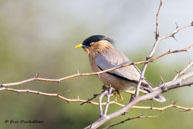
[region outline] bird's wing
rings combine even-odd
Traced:
[[[116,66],[127,63],[130,63],[129,59],[121,52],[114,48],[105,51],[105,52],[96,56],[95,60],[98,67],[102,70],[104,70],[115,67]],[[111,71],[107,72],[110,74],[126,80],[128,80],[138,82],[138,81],[140,77],[140,73],[136,67],[132,65],[132,66],[125,67],[121,68]]]
[[[96,63],[99,68],[99,69],[104,70],[115,67],[116,66],[123,64],[128,63],[130,62],[128,58],[121,52],[114,48],[113,49],[109,49],[109,50],[101,54],[97,55],[95,59]],[[107,73],[122,79],[134,82],[137,84],[139,80],[140,76],[140,72],[137,67],[136,67],[132,65],[130,66],[129,66],[121,68],[111,71],[107,72]],[[150,93],[154,90],[153,89],[145,79],[142,83],[141,89],[147,91],[149,93]],[[155,97],[154,100],[161,102],[165,102],[167,100],[161,95],[159,95]]]

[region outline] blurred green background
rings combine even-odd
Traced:
[[[0,0],[0,84],[18,81],[30,78],[35,76],[35,74],[40,73],[40,77],[51,78],[58,78],[74,74],[78,72],[83,73],[91,71],[87,57],[87,55],[83,50],[74,48],[75,45],[80,43],[87,37],[94,34],[104,34],[114,39],[116,47],[123,51],[133,61],[139,61],[144,60],[151,48],[154,41],[155,21],[155,15],[159,4],[159,0],[151,0],[147,1],[141,0],[136,1],[128,0],[117,1],[115,0],[96,0],[98,1],[82,0],[77,1],[69,0],[59,0],[55,1],[49,0],[28,1],[24,0]],[[20,128],[32,129],[38,128],[43,129],[53,128],[58,129],[78,129],[84,127],[98,119],[99,114],[97,106],[86,104],[80,106],[80,103],[68,103],[53,97],[29,94],[22,94],[5,91],[1,91],[0,94],[0,129],[22,129]],[[179,129],[183,128],[188,129],[193,129],[192,121],[193,117],[193,112],[182,112],[176,109],[169,109],[162,112],[147,110],[130,110],[127,114],[107,123],[106,125],[122,120],[128,117],[133,117],[139,115],[159,115],[159,118],[140,119],[134,120],[115,127],[113,129],[119,128],[122,129],[128,128],[137,129],[170,129],[172,128]],[[19,86],[14,86],[11,88],[22,89],[29,89],[52,93],[62,92],[62,95],[68,98],[76,98],[87,99],[100,92],[102,83],[93,75],[88,77],[81,77],[63,81],[59,84],[55,83],[39,82],[32,82]],[[149,65],[147,70],[146,77],[154,86],[159,85],[161,75],[165,81],[169,81],[175,74],[175,72],[183,68],[192,58],[192,50],[187,53],[171,55],[163,58]],[[162,35],[175,29],[175,22],[180,25],[183,25],[191,22],[193,18],[192,13],[192,6],[193,2],[190,0],[186,0],[182,2],[172,1],[164,1],[163,8],[160,15],[160,30]],[[151,101],[141,103],[141,105],[162,107],[175,102],[180,105],[189,107],[193,107],[193,88],[187,87],[168,92],[164,94],[167,100],[164,104]],[[188,28],[176,36],[177,40],[169,39],[161,42],[157,51],[157,55],[170,49],[180,49],[192,44],[193,39],[192,34],[192,28]],[[10,124],[3,122],[6,120],[36,120],[45,121],[41,124]],[[110,105],[110,113],[121,108],[117,106]],[[128,95],[124,94],[125,101],[119,103],[127,103],[129,99]]]

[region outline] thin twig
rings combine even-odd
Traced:
[[[74,78],[76,77],[87,76],[97,75],[103,73],[107,72],[120,68],[129,66],[133,65],[137,65],[146,63],[153,62],[158,59],[163,57],[169,54],[177,53],[182,52],[184,52],[188,50],[193,47],[193,44],[185,48],[177,50],[172,51],[168,51],[156,57],[152,58],[148,60],[142,61],[131,63],[129,63],[117,66],[100,72],[84,73],[79,73],[64,77],[57,79],[52,79],[46,78],[36,77],[32,78],[17,82],[9,83],[1,84],[1,87],[6,87],[20,85],[34,81],[40,81],[51,82],[55,82],[59,83],[61,81]]]
[[[156,50],[159,43],[159,39],[158,41],[159,37],[159,18],[160,10],[162,6],[162,0],[160,0],[160,2],[158,10],[156,16],[156,37],[155,35],[156,39],[156,42],[155,42],[151,51],[149,55],[146,59],[146,61],[147,61],[152,58]],[[138,97],[139,93],[139,91],[141,84],[144,79],[144,75],[145,73],[149,62],[145,63],[144,63],[140,76],[139,82],[138,82],[135,93],[134,98]]]
[[[89,103],[94,99],[102,93],[97,93],[99,94],[94,94],[92,98],[86,99],[88,100],[79,104],[82,105],[86,103]]]
[[[159,16],[162,5],[162,0],[160,0],[160,2],[158,10],[156,14],[156,30],[155,34],[156,32],[155,36],[156,42],[158,40],[159,36]]]
[[[81,98],[75,99],[70,99],[63,96],[58,93],[48,93],[32,90],[26,89],[22,89],[21,91],[21,89],[5,88],[1,88],[2,92],[3,90],[6,91],[19,93],[36,94],[46,96],[54,97],[58,97],[57,98],[67,102],[81,102],[81,103],[86,101],[88,100],[80,99]],[[167,109],[172,107],[178,109],[180,109],[184,111],[192,111],[193,109],[193,108],[185,107],[177,105],[174,103],[163,107],[159,107],[145,106],[133,106],[132,109],[144,109],[149,110],[149,109],[157,111],[163,111]],[[126,105],[117,102],[115,101],[110,101],[109,104],[114,104],[121,107],[123,107]],[[100,104],[97,102],[91,101],[89,103],[97,106]],[[101,103],[101,105],[106,105],[106,103]]]
[[[192,106],[191,108],[187,107],[180,106],[175,104],[175,103],[162,107],[155,107],[141,106],[133,106],[132,109],[146,109],[150,110],[148,109],[153,110],[161,111],[161,112],[167,109],[172,108],[181,109],[183,111],[192,111],[193,110]]]
[[[184,74],[189,68],[193,66],[193,61],[189,63],[190,64],[186,66],[182,71],[178,72],[174,78],[173,77],[173,81],[177,79],[179,76]]]
[[[193,78],[193,71],[188,73],[187,73],[176,80],[175,81],[171,81],[167,83],[163,84],[160,85],[157,89],[150,93],[142,96],[140,96],[136,98],[132,101],[130,102],[125,106],[119,110],[110,114],[105,117],[102,117],[93,123],[86,127],[84,128],[87,129],[94,129],[99,127],[108,121],[113,119],[123,114],[133,107],[135,105],[138,103],[148,100],[152,99],[156,96],[160,94],[176,88],[184,87],[185,86],[189,86],[193,85],[193,80],[187,82],[183,82],[186,80],[190,78]]]
[[[122,124],[131,120],[142,118],[154,118],[159,116],[147,116],[141,115],[139,116],[128,118],[122,121],[116,123],[108,126],[102,129],[108,129],[115,126]]]
[[[103,115],[103,111],[102,102],[103,97],[108,94],[108,89],[107,89],[105,90],[101,93],[101,94],[99,98],[99,109],[100,117],[104,116]]]
[[[192,27],[193,25],[193,21],[192,23],[179,27],[178,27],[172,32],[159,38],[158,40],[160,41],[170,37],[174,37],[176,33],[177,34],[180,30],[186,29],[184,28]]]
[[[112,92],[113,88],[111,86],[108,90],[108,94],[106,95],[107,97],[106,106],[105,107],[104,114],[106,117],[108,110],[108,109],[110,102],[110,97],[112,96]]]

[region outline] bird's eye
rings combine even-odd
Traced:
[[[91,41],[90,46],[94,44],[94,42],[92,42]]]

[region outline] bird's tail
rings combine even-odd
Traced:
[[[143,86],[145,85],[140,86],[140,90],[141,89],[149,93],[153,92],[154,90],[149,84],[147,85]],[[159,102],[165,102],[166,101],[165,97],[160,94],[160,95],[157,96],[152,99],[155,100]]]
[[[166,100],[164,96],[160,95],[157,96],[153,98],[153,99],[159,102],[165,102]]]

